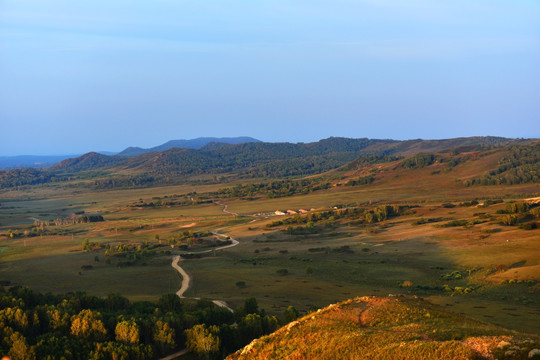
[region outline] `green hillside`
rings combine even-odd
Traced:
[[[75,171],[82,171],[92,169],[102,168],[116,165],[122,163],[123,158],[116,156],[109,156],[101,154],[94,152],[90,152],[79,157],[70,159],[66,159],[51,167],[50,171],[54,172],[57,171],[61,172],[62,170]]]
[[[245,358],[375,358],[509,358],[524,359],[538,342],[540,305],[539,190],[537,165],[538,141],[504,140],[497,146],[486,144],[470,145],[471,139],[400,142],[333,138],[310,144],[285,144],[209,145],[203,149],[173,149],[127,158],[88,154],[45,171],[24,168],[0,174],[8,185],[0,190],[0,283],[9,293],[24,286],[41,293],[61,294],[86,292],[99,298],[117,292],[132,302],[157,301],[164,294],[183,290],[187,298],[215,300],[235,310],[234,319],[209,321],[190,313],[180,321],[163,315],[161,322],[175,328],[175,346],[158,351],[150,332],[156,329],[145,321],[155,315],[133,316],[138,327],[146,332],[137,345],[154,346],[150,358],[184,348],[195,349],[185,336],[189,334],[219,339],[219,351],[209,355],[221,358],[298,317],[298,313],[308,317],[252,346]],[[104,316],[110,350],[123,350],[116,342],[115,325],[123,321],[97,302],[93,308]],[[43,355],[40,333],[21,328],[28,345]],[[409,297],[359,298],[313,314],[314,310],[353,296],[378,296],[384,294],[402,294]],[[507,176],[516,176],[505,182],[473,182],[487,176]],[[11,352],[14,347],[11,334],[5,333],[0,348]],[[245,311],[245,299],[256,301],[259,308]],[[33,318],[34,306],[24,301],[26,316]],[[41,330],[47,332],[49,322],[38,313]],[[66,311],[72,322],[83,308]],[[216,249],[228,237],[234,247]],[[328,353],[319,345],[326,343],[338,349]],[[181,258],[182,274],[170,261]],[[2,306],[14,307],[8,295]],[[260,168],[270,175],[257,178]],[[537,334],[531,337],[506,330]],[[75,335],[64,331],[65,342]],[[354,154],[353,161],[336,166]],[[399,142],[401,152],[390,150]],[[90,344],[88,355],[98,345]],[[310,176],[292,176],[304,172]]]
[[[268,178],[279,178],[309,176],[323,173],[343,166],[359,158],[360,163],[371,162],[387,162],[421,153],[433,153],[442,151],[469,152],[513,145],[518,149],[533,140],[525,140],[485,137],[460,138],[441,140],[410,140],[406,141],[386,140],[337,138],[332,137],[311,143],[268,143],[256,142],[236,144],[211,143],[199,149],[190,149],[173,147],[167,150],[151,152],[132,157],[120,156],[108,156],[92,152],[73,159],[67,159],[48,169],[0,171],[0,187],[5,188],[27,185],[70,182],[72,186],[93,186],[99,188],[139,187],[160,184],[177,184],[200,180],[215,182],[225,179]]]
[[[532,142],[527,144],[494,147],[481,150],[476,150],[470,147],[454,148],[435,153],[431,152],[421,152],[408,157],[387,156],[379,155],[361,157],[343,166],[328,173],[327,177],[336,179],[336,184],[347,185],[383,184],[394,185],[416,182],[417,186],[424,183],[432,188],[447,189],[484,185],[497,185],[534,184],[540,181],[540,142]]]

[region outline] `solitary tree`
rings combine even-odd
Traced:
[[[87,251],[91,250],[91,246],[90,245],[88,237],[87,239],[86,237],[82,243],[82,250],[86,252]]]
[[[8,354],[14,360],[35,360],[36,356],[34,347],[30,347],[25,339],[20,333],[16,332],[11,335],[9,339],[11,343],[11,347]]]
[[[199,325],[195,325],[193,328],[186,330],[186,335],[187,339],[186,344],[187,348],[205,358],[209,359],[213,353],[219,352],[220,341],[219,334],[219,328],[216,326],[211,326],[207,328],[204,324]]]
[[[103,340],[106,338],[107,332],[103,323],[100,319],[101,316],[99,312],[93,312],[88,309],[83,309],[78,315],[74,315],[71,320],[71,334],[78,337],[95,340]]]
[[[115,332],[116,340],[120,342],[129,343],[135,344],[139,342],[139,328],[137,324],[132,320],[128,321],[122,321],[116,324]]]
[[[181,312],[182,308],[182,303],[181,299],[175,294],[171,293],[170,294],[166,294],[160,297],[158,301],[158,305],[161,310],[165,312]]]
[[[154,342],[158,345],[162,353],[164,353],[176,346],[175,337],[176,337],[175,330],[166,322],[161,321],[157,321],[154,328],[153,337]]]
[[[288,307],[284,314],[285,321],[288,323],[297,319],[299,315],[298,311],[292,306],[292,305]]]
[[[251,313],[242,318],[239,325],[239,328],[242,339],[246,343],[253,339],[261,336],[264,334],[263,327],[263,318],[259,314]]]
[[[252,297],[245,300],[244,309],[244,313],[247,314],[258,313],[259,310],[257,301],[256,299]]]

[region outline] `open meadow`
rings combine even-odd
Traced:
[[[0,280],[4,286],[21,285],[43,292],[63,293],[71,291],[85,291],[93,295],[122,294],[132,300],[155,300],[164,293],[175,293],[180,287],[182,277],[170,266],[173,256],[183,255],[182,267],[192,276],[186,296],[224,300],[233,308],[240,307],[246,298],[254,297],[268,313],[281,316],[290,305],[302,313],[345,299],[365,295],[414,294],[475,318],[525,332],[540,333],[540,230],[501,223],[509,204],[539,195],[538,184],[504,186],[464,187],[446,175],[425,175],[434,170],[421,169],[416,181],[411,181],[406,170],[390,171],[377,183],[365,186],[335,186],[305,195],[271,198],[265,196],[218,198],[213,192],[235,184],[217,185],[170,186],[138,189],[92,191],[44,187],[5,191],[0,196]],[[239,246],[197,255],[199,251],[210,250],[222,239],[211,232],[216,230],[239,241]],[[54,219],[72,219],[85,214],[101,215],[100,221],[51,224]],[[307,212],[278,216],[275,211],[300,210]]]

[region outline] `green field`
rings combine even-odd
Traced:
[[[539,276],[540,255],[538,230],[523,230],[513,226],[502,226],[497,223],[496,212],[505,208],[504,203],[487,206],[443,207],[442,203],[452,199],[454,203],[481,196],[492,198],[505,191],[506,203],[520,197],[537,195],[538,185],[525,184],[511,187],[455,188],[447,187],[444,192],[433,192],[433,183],[416,183],[413,191],[409,181],[394,181],[392,188],[385,182],[367,187],[338,187],[309,194],[273,199],[259,197],[254,200],[236,198],[220,200],[232,212],[251,216],[239,217],[223,212],[223,206],[215,203],[195,203],[179,206],[141,207],[137,204],[188,192],[204,193],[217,190],[218,186],[180,186],[94,192],[44,188],[2,194],[0,216],[2,226],[0,280],[46,292],[60,293],[81,290],[97,295],[120,293],[134,300],[152,300],[167,292],[175,292],[180,286],[181,278],[170,265],[172,257],[186,251],[168,246],[167,239],[173,234],[188,230],[195,232],[218,229],[240,241],[239,246],[185,261],[181,264],[193,279],[186,296],[225,300],[233,307],[240,306],[247,297],[255,297],[267,312],[280,315],[290,304],[303,312],[351,297],[395,293],[416,294],[470,315],[518,330],[539,333],[538,318],[540,314]],[[288,235],[285,225],[268,228],[267,224],[287,217],[273,216],[274,210],[328,208],[338,204],[360,204],[368,209],[380,204],[408,204],[413,206],[410,213],[369,225],[337,220],[330,228],[320,224],[318,233],[307,235]],[[52,226],[57,233],[50,235],[9,237],[7,232],[31,230],[33,221],[63,217],[80,211],[103,214],[105,222]],[[105,264],[105,246],[121,244],[136,246],[144,242],[154,244],[157,254],[128,266],[115,266],[119,259]],[[453,219],[481,222],[470,226],[439,227]],[[81,251],[84,238],[101,246],[86,252]],[[462,279],[444,280],[440,277],[455,271],[463,273]],[[418,225],[412,225],[421,218],[445,220]],[[203,244],[191,244],[189,251],[197,251],[209,248]],[[472,289],[466,295],[455,291],[455,287]],[[440,289],[448,285],[452,291]],[[348,252],[338,251],[345,246]]]

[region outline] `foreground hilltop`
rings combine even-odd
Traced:
[[[419,359],[540,359],[540,340],[538,336],[522,334],[476,320],[447,310],[416,297],[403,297],[362,297],[332,305],[304,317],[287,325],[274,333],[256,340],[227,358],[228,360],[247,359]]]

